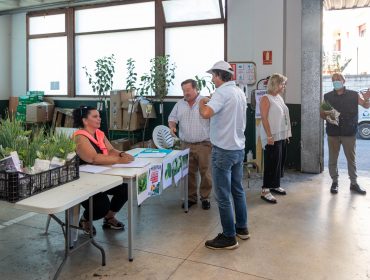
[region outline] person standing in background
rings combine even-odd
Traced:
[[[210,123],[208,119],[204,119],[199,112],[199,100],[202,98],[199,94],[196,81],[192,79],[189,79],[182,82],[181,85],[183,91],[184,97],[176,103],[168,118],[169,126],[174,136],[176,134],[177,130],[176,126],[179,125],[179,137],[181,141],[181,148],[184,149],[190,148],[189,158],[188,205],[190,207],[196,204],[198,199],[197,190],[197,173],[199,170],[200,176],[200,183],[199,192],[203,210],[209,210],[211,205],[209,199],[212,188],[211,169],[210,165],[211,145],[209,138]]]
[[[329,173],[332,179],[332,184],[330,190],[332,194],[338,194],[338,176],[339,178],[337,163],[341,144],[342,145],[347,161],[348,169],[348,173],[350,180],[350,190],[366,196],[366,190],[357,184],[356,155],[356,137],[358,122],[358,106],[360,105],[365,108],[369,108],[370,104],[369,100],[370,96],[370,89],[361,96],[355,91],[349,90],[344,86],[345,82],[344,76],[340,73],[334,73],[332,76],[332,80],[334,89],[324,95],[324,101],[340,113],[338,126],[327,122],[326,125],[326,132],[328,136],[329,158]],[[325,119],[328,113],[327,111],[320,110],[320,117]]]
[[[267,94],[262,97],[260,102],[261,122],[261,140],[264,151],[264,165],[263,184],[261,192],[261,198],[270,203],[277,203],[276,199],[270,192],[281,195],[286,195],[286,191],[280,186],[280,180],[284,173],[284,167],[286,155],[286,147],[290,137],[292,136],[291,129],[289,110],[285,104],[281,94],[285,91],[287,78],[281,74],[275,73],[269,78],[267,86]]]

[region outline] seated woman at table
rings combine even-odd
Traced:
[[[76,152],[80,159],[80,164],[84,164],[109,165],[119,163],[128,163],[134,160],[132,156],[126,153],[114,149],[104,134],[100,129],[101,120],[99,112],[94,107],[86,106],[82,106],[73,111],[74,127],[81,128],[73,134],[76,144]],[[124,230],[124,224],[115,218],[116,213],[123,207],[128,198],[127,184],[122,184],[105,192],[99,193],[93,196],[93,220],[97,220],[104,217],[103,225],[103,229],[107,229]],[[90,227],[88,220],[89,215],[88,200],[81,203],[85,210],[80,220],[80,225],[88,235]],[[93,235],[97,232],[93,226]],[[110,201],[108,195],[113,195]]]

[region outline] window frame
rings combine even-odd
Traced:
[[[74,98],[78,97],[85,98],[97,98],[96,95],[76,95],[75,58],[75,36],[118,32],[136,31],[145,30],[154,30],[155,34],[155,56],[161,56],[165,55],[165,29],[173,27],[182,27],[206,25],[220,24],[224,24],[224,60],[227,56],[227,14],[228,0],[225,0],[225,7],[223,8],[222,0],[219,0],[220,13],[221,17],[217,19],[212,19],[189,21],[166,23],[165,18],[164,9],[162,4],[162,0],[134,0],[130,1],[118,1],[106,3],[83,5],[76,7],[70,7],[28,12],[26,15],[26,76],[27,79],[26,84],[27,92],[29,89],[29,40],[40,38],[47,38],[65,36],[67,37],[67,93],[64,95],[48,95],[48,97],[59,97],[63,98],[67,97]],[[85,9],[89,9],[119,5],[125,5],[141,3],[154,2],[155,23],[153,27],[148,27],[108,30],[87,32],[74,32],[75,28],[75,11]],[[49,15],[54,15],[56,14],[65,14],[65,32],[30,35],[30,18],[33,17]],[[175,98],[180,96],[170,96],[169,98]]]

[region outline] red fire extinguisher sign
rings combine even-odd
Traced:
[[[272,51],[263,51],[263,65],[271,65],[272,63]]]

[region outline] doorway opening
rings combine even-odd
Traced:
[[[363,8],[332,10],[327,10],[324,6],[323,17],[323,64],[322,87],[323,94],[332,91],[333,87],[331,79],[332,74],[338,72],[342,73],[346,77],[345,85],[347,89],[358,91],[360,95],[370,87],[370,57],[369,53],[370,47],[370,8]],[[358,129],[356,143],[356,156],[357,168],[358,172],[370,170],[370,162],[368,159],[370,148],[370,110],[359,106],[358,115]],[[347,174],[347,162],[342,148],[338,160],[338,169],[346,170],[344,174]],[[328,168],[328,151],[327,136],[325,132],[324,141],[324,167]]]

